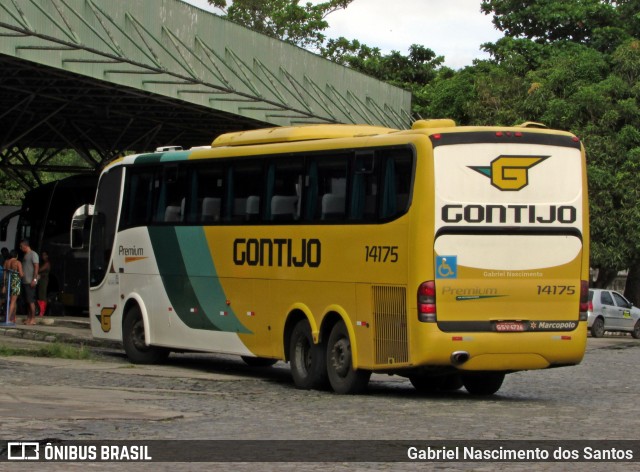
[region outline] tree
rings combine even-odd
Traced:
[[[437,56],[434,51],[421,45],[415,44],[410,46],[408,55],[403,55],[396,50],[384,56],[378,48],[370,48],[356,40],[350,41],[342,36],[341,38],[329,40],[326,46],[321,49],[321,54],[331,60],[393,85],[410,90],[414,96],[413,105],[415,113],[421,114],[426,104],[423,99],[422,88],[434,80],[444,60],[444,56]]]
[[[493,14],[493,24],[508,37],[524,37],[540,43],[547,43],[557,41],[570,41],[587,44],[591,43],[604,28],[615,28],[622,29],[620,13],[615,6],[615,2],[608,0],[567,0],[563,1],[553,0],[482,0],[481,11],[487,14]]]
[[[300,0],[234,0],[229,6],[227,0],[208,0],[210,4],[220,9],[229,20],[266,35],[281,39],[304,48],[319,50],[326,38],[322,33],[328,26],[326,18],[329,14],[347,7],[354,0],[330,0],[314,5],[309,1],[301,7]]]

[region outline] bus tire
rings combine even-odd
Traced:
[[[149,346],[145,344],[145,339],[144,324],[139,307],[135,306],[127,311],[123,324],[123,343],[124,349],[130,361],[135,364],[156,364],[166,360],[169,354],[169,350],[165,348],[154,346]]]
[[[465,388],[471,395],[482,396],[492,395],[499,390],[505,378],[505,374],[501,372],[486,372],[482,373],[471,373],[462,375],[462,380]]]
[[[241,356],[242,360],[249,366],[254,367],[270,367],[274,365],[277,361],[276,359],[257,357]]]
[[[592,337],[597,338],[603,337],[604,333],[605,333],[604,324],[604,320],[600,317],[598,317],[593,323],[591,327],[591,333]]]
[[[638,320],[634,326],[634,328],[632,332],[631,333],[632,337],[636,339],[640,339],[640,320]]]
[[[333,390],[339,394],[354,394],[362,392],[366,389],[371,373],[370,371],[362,370],[353,368],[353,363],[350,338],[346,327],[343,321],[340,321],[333,326],[330,334],[327,346],[327,371],[330,384]]]
[[[292,332],[289,347],[289,355],[292,375],[296,388],[301,389],[319,389],[325,387],[327,383],[326,361],[324,344],[320,343],[314,345],[310,325],[306,318],[297,322]]]

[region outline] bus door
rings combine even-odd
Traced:
[[[437,299],[437,322],[441,330],[452,332],[501,332],[553,330],[570,331],[578,327],[582,270],[583,186],[582,155],[580,145],[567,136],[537,134],[530,138],[521,137],[519,141],[499,142],[493,133],[478,133],[480,142],[471,142],[470,133],[459,133],[461,140],[450,137],[451,145],[436,145],[434,153],[436,204],[436,230],[434,248],[434,264]],[[552,142],[546,145],[545,136]]]
[[[121,319],[122,307],[120,303],[119,268],[114,266],[113,257],[122,182],[123,168],[119,166],[102,175],[99,184],[91,227],[89,265],[89,283],[91,292],[89,309],[92,331],[95,336],[120,338],[121,332]]]

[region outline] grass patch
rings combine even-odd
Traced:
[[[92,359],[93,355],[89,348],[83,345],[79,346],[61,343],[51,343],[36,349],[32,348],[17,348],[0,345],[0,356],[22,356],[43,357],[69,359]]]

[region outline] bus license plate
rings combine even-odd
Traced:
[[[501,332],[518,332],[525,331],[525,324],[521,321],[497,321],[495,327],[496,325],[496,331]]]

